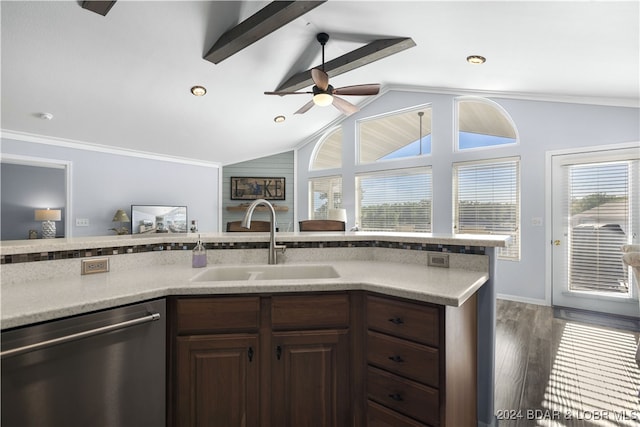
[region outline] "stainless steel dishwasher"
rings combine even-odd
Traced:
[[[107,426],[122,427],[165,426],[165,349],[166,331],[165,300],[161,299],[5,331],[1,335],[1,427],[56,426]]]

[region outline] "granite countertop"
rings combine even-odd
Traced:
[[[167,243],[184,243],[195,242],[199,235],[205,243],[226,242],[263,242],[268,241],[269,233],[254,232],[250,233],[239,233],[200,233],[149,235],[121,235],[50,239],[18,240],[0,242],[0,254],[5,255],[83,249],[99,247],[111,247],[131,245],[146,245],[160,242]],[[277,232],[277,238],[279,242],[295,241],[299,242],[328,241],[380,241],[387,242],[436,244],[470,246],[504,247],[509,236],[492,235],[453,234],[398,232],[390,233],[358,232]]]
[[[172,295],[209,295],[353,290],[364,290],[443,305],[460,306],[489,279],[489,273],[451,268],[428,267],[423,265],[373,261],[330,261],[340,277],[328,279],[226,281],[210,282],[192,282],[192,278],[203,271],[186,265],[157,265],[137,268],[125,271],[104,273],[74,277],[58,278],[3,285],[1,307],[1,328],[6,329]]]

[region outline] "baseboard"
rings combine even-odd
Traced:
[[[501,299],[511,301],[531,304],[538,305],[547,306],[551,305],[542,299],[537,299],[517,296],[505,294],[497,294],[497,299]]]

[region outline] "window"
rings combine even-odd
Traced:
[[[309,219],[327,219],[327,213],[329,209],[335,209],[342,208],[342,178],[339,176],[331,176],[329,177],[314,178],[309,181]]]
[[[568,202],[566,207],[570,221],[570,227],[568,231],[569,253],[569,291],[595,291],[613,293],[630,294],[629,274],[620,260],[620,247],[631,242],[631,191],[633,171],[632,166],[638,162],[626,161],[590,163],[567,165],[568,181]]]
[[[502,234],[512,236],[506,248],[498,248],[498,259],[519,260],[520,256],[520,187],[519,158],[510,158],[507,159],[459,163],[453,165],[454,234]]]
[[[458,139],[457,143],[458,150],[498,146],[517,143],[517,138],[516,131],[509,116],[496,104],[491,101],[479,98],[462,98],[457,101],[458,129]]]
[[[340,127],[328,133],[318,144],[311,161],[310,170],[320,170],[338,168],[342,167],[342,141],[343,135],[342,128]]]
[[[431,154],[431,117],[432,111],[431,106],[422,106],[422,107],[364,120],[358,122],[359,148],[358,146],[360,164],[372,163],[380,161]]]
[[[424,167],[398,170],[390,170],[356,175],[357,207],[357,216],[360,229],[366,231],[404,231],[431,232],[432,202],[432,187],[431,168]]]

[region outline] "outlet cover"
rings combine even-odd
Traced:
[[[437,267],[449,268],[449,255],[442,253],[428,253],[427,265]]]
[[[89,219],[87,218],[76,218],[76,224],[74,224],[78,227],[88,227],[89,225]]]
[[[82,264],[81,273],[83,275],[91,274],[109,272],[109,258],[92,258],[88,259],[82,260]]]

